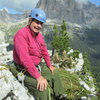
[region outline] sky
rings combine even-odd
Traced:
[[[9,13],[20,13],[27,10],[31,10],[34,9],[34,8],[36,5],[38,1],[39,0],[0,0],[0,9],[7,8]]]
[[[39,0],[0,0],[0,9],[5,8],[7,8],[9,13],[15,14],[16,13],[22,13],[23,11],[30,10],[34,9],[34,8]],[[90,1],[98,6],[99,4],[100,6],[100,0],[75,0],[81,5],[85,4],[89,1]]]
[[[100,0],[88,0],[90,1],[98,6],[99,4],[100,6]]]

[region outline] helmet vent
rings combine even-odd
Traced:
[[[38,17],[40,15],[37,14],[34,16]]]

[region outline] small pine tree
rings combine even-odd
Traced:
[[[69,46],[69,36],[67,30],[65,21],[63,19],[63,22],[61,26],[60,27],[60,28],[56,26],[58,25],[54,25],[53,30],[53,35],[54,33],[53,38],[53,39],[51,43],[53,49],[56,50],[59,54],[63,54],[62,53],[64,50],[67,51]]]

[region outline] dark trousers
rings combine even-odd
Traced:
[[[37,83],[36,79],[35,79],[32,77],[26,72],[25,74],[26,74],[24,82],[24,84],[28,89],[31,94],[35,97],[35,100],[55,100],[55,97],[60,96],[62,94],[64,94],[64,90],[63,89],[62,84],[59,78],[59,70],[56,69],[54,72],[54,74],[52,74],[48,67],[44,65],[41,65],[41,75],[46,78],[49,84],[46,90],[42,91],[37,90],[36,85],[37,87]],[[10,69],[14,76],[17,78],[17,74],[21,71],[17,69],[19,68],[17,67],[21,67],[20,66],[12,64],[10,67]]]

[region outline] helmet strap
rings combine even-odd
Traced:
[[[30,26],[33,20],[31,19],[33,18],[29,18],[28,26]]]

